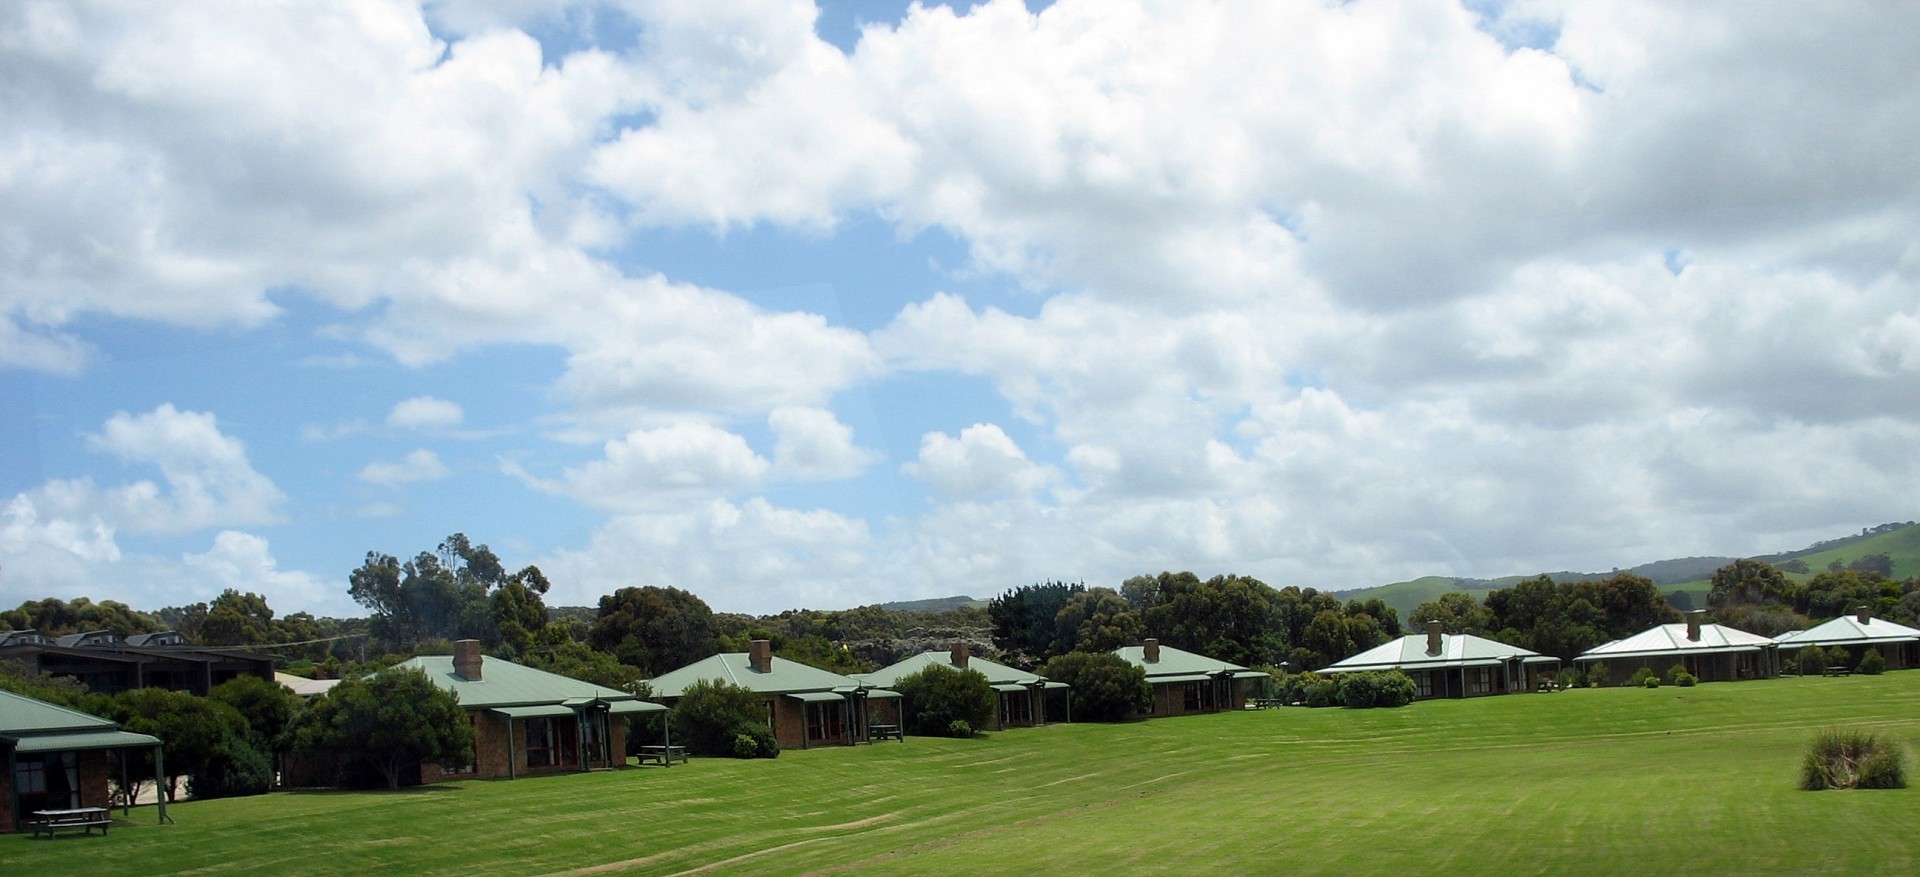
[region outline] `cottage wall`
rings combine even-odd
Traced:
[[[12,810],[13,790],[13,778],[10,772],[0,768],[0,788],[0,833],[11,833],[16,831],[15,815]]]

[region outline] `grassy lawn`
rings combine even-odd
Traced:
[[[1920,870],[1920,790],[1806,793],[1795,789],[1797,760],[1817,729],[1838,724],[1869,726],[1910,746],[1920,739],[1920,670],[1875,677],[1788,679],[1653,690],[1615,689],[1423,703],[1387,712],[1291,709],[1166,719],[1115,726],[1067,725],[1004,732],[973,741],[927,740],[784,753],[777,761],[696,760],[691,765],[533,779],[472,782],[392,793],[296,793],[175,805],[176,826],[156,826],[149,808],[105,838],[0,836],[0,874],[333,874],[850,874],[1243,873],[1736,874],[1773,873],[1912,874]]]

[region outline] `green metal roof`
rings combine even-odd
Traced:
[[[1850,613],[1805,630],[1790,632],[1775,637],[1775,643],[1787,648],[1798,648],[1807,646],[1856,645],[1920,641],[1920,630],[1883,619],[1870,618],[1864,623]]]
[[[149,735],[116,730],[104,730],[33,736],[21,738],[16,745],[16,752],[23,753],[77,751],[160,746],[162,741]]]
[[[1687,635],[1688,624],[1683,622],[1659,625],[1629,637],[1597,646],[1576,657],[1576,661],[1604,660],[1608,658],[1655,657],[1664,655],[1757,652],[1775,645],[1772,639],[1715,623],[1701,623],[1698,639],[1689,639]]]
[[[1149,682],[1192,681],[1167,679],[1163,677],[1219,674],[1225,671],[1240,671],[1250,669],[1239,665],[1161,644],[1158,648],[1159,656],[1157,661],[1149,662],[1144,659],[1144,646],[1128,646],[1113,650],[1113,654],[1145,670]]]
[[[784,695],[805,702],[839,702],[845,700],[845,695],[831,692],[793,692]]]
[[[17,737],[31,735],[77,731],[112,730],[119,726],[110,720],[69,709],[6,691],[0,691],[0,736]]]
[[[1438,653],[1428,653],[1428,636],[1423,632],[1402,637],[1352,656],[1322,669],[1322,673],[1335,673],[1398,668],[1405,669],[1433,669],[1498,665],[1517,658],[1523,661],[1554,660],[1530,650],[1469,634],[1443,634]]]
[[[633,700],[610,703],[608,710],[611,714],[620,715],[653,712],[665,712],[670,710],[665,705],[644,701]]]
[[[657,697],[678,697],[690,686],[701,680],[719,680],[760,693],[773,694],[807,691],[829,691],[835,688],[859,688],[862,684],[859,680],[775,656],[771,658],[769,672],[761,673],[752,669],[748,652],[718,654],[661,675],[650,682],[654,693]]]
[[[513,718],[560,717],[575,715],[576,711],[573,707],[557,704],[540,705],[495,707],[490,711]]]
[[[930,666],[942,666],[954,669],[963,669],[953,664],[950,651],[929,651],[904,658],[888,666],[869,673],[854,675],[859,679],[876,686],[889,687],[896,685],[900,679],[919,672]],[[969,657],[964,669],[980,672],[991,683],[1029,684],[1043,678],[1035,674],[979,657]]]
[[[637,700],[631,694],[497,658],[484,656],[480,674],[481,681],[471,681],[454,674],[452,656],[422,656],[403,662],[399,667],[422,669],[437,686],[455,694],[462,707],[472,709],[566,703],[571,700],[577,703],[587,703],[596,700],[610,703]]]

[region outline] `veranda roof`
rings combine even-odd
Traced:
[[[1775,643],[1784,648],[1799,648],[1807,646],[1860,645],[1920,641],[1920,630],[1883,619],[1869,617],[1864,623],[1854,614],[1836,618],[1806,630],[1782,634],[1774,639]]]
[[[116,730],[44,735],[20,738],[14,749],[19,753],[76,751],[161,746],[159,739],[148,735]]]

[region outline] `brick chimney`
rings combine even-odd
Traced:
[[[1701,629],[1706,610],[1692,610],[1685,613],[1687,628],[1687,637],[1689,641],[1698,642],[1701,638]]]
[[[1426,623],[1427,643],[1427,654],[1431,656],[1438,656],[1443,650],[1443,623],[1438,620],[1431,620]]]
[[[970,645],[965,642],[956,642],[951,645],[950,660],[953,667],[960,669],[966,669],[970,655]]]
[[[771,649],[769,640],[761,639],[751,640],[749,655],[750,667],[755,673],[771,673]]]
[[[1150,663],[1157,663],[1160,655],[1159,644],[1157,638],[1146,638],[1143,642],[1143,661]]]
[[[1869,625],[1871,620],[1870,613],[1870,607],[1863,605],[1856,608],[1856,618],[1858,623],[1864,625]]]
[[[453,670],[456,675],[468,682],[482,682],[483,660],[480,641],[473,639],[464,639],[454,642]]]

